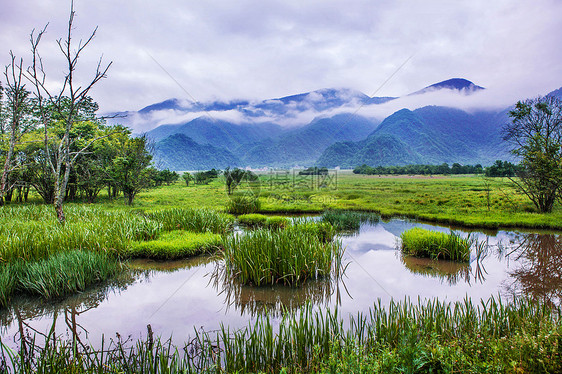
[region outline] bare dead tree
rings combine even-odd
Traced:
[[[6,129],[8,133],[8,145],[1,176],[0,183],[0,206],[4,205],[4,198],[6,194],[13,186],[8,186],[9,174],[18,167],[17,163],[14,156],[16,147],[24,133],[29,130],[31,126],[29,122],[26,123],[25,118],[29,108],[29,92],[27,91],[23,82],[23,59],[20,58],[19,65],[15,56],[10,50],[11,63],[5,67],[4,73],[6,84],[6,114],[8,124]]]
[[[79,58],[85,49],[95,37],[97,30],[97,26],[85,41],[81,39],[75,48],[72,33],[75,14],[73,1],[71,1],[71,7],[66,38],[57,39],[57,43],[66,63],[66,71],[60,89],[55,93],[46,87],[46,73],[39,50],[39,45],[46,31],[48,25],[36,34],[33,30],[30,37],[32,57],[32,64],[27,70],[27,77],[35,88],[35,93],[41,122],[44,128],[44,144],[48,162],[55,181],[55,188],[54,205],[59,223],[65,223],[65,217],[63,207],[64,200],[72,167],[77,158],[87,150],[89,146],[97,140],[108,135],[94,138],[78,151],[71,152],[71,147],[74,142],[71,138],[71,131],[79,119],[79,113],[82,106],[87,100],[89,92],[101,79],[105,78],[108,70],[112,63],[103,65],[101,56],[92,78],[84,84],[77,83],[75,79]],[[52,151],[50,147],[49,129],[54,125],[53,114],[62,121],[64,130],[62,136],[58,139]],[[55,154],[51,158],[51,152]]]

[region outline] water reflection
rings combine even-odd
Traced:
[[[293,287],[282,285],[264,286],[260,287],[244,285],[229,276],[223,263],[217,263],[211,275],[210,282],[219,295],[224,295],[224,303],[228,308],[232,307],[242,315],[246,314],[253,317],[267,313],[272,316],[279,317],[286,311],[292,312],[299,309],[306,304],[311,304],[317,306],[330,306],[331,297],[335,295],[337,306],[341,301],[341,295],[340,284],[342,280],[338,273],[331,279],[308,280],[297,287]]]
[[[11,306],[0,313],[0,321],[2,325],[2,335],[6,334],[8,326],[12,326],[10,341],[17,344],[24,354],[34,346],[46,344],[47,339],[52,339],[63,330],[68,340],[85,348],[89,345],[87,342],[89,331],[79,323],[80,316],[97,308],[113,295],[125,290],[141,276],[147,276],[142,271],[131,270],[123,272],[111,281],[82,293],[65,298],[62,302],[49,302],[45,303],[39,302],[35,299],[21,298],[13,302]],[[49,329],[41,331],[34,326],[33,321],[44,319],[50,320]]]
[[[470,284],[471,278],[471,268],[470,264],[444,260],[433,260],[431,259],[400,255],[401,260],[405,267],[413,273],[425,276],[438,278],[449,285],[456,285],[460,280]]]
[[[229,279],[220,271],[221,261],[207,256],[182,261],[164,262],[137,260],[129,264],[131,269],[113,282],[54,303],[47,303],[38,299],[23,299],[15,301],[10,308],[0,311],[1,340],[16,348],[21,338],[48,333],[54,323],[56,333],[75,340],[77,344],[90,343],[99,347],[102,334],[107,337],[119,332],[124,339],[141,337],[149,323],[156,333],[166,338],[172,335],[178,345],[184,343],[195,327],[210,330],[220,328],[221,324],[234,328],[245,326],[250,319],[266,311],[278,317],[283,310],[296,310],[309,302],[320,308],[332,308],[338,305],[342,314],[366,312],[378,298],[385,304],[391,299],[416,298],[438,298],[449,301],[463,300],[467,296],[476,300],[485,300],[500,293],[526,295],[548,302],[562,304],[562,238],[553,234],[535,234],[500,231],[492,236],[476,232],[479,241],[484,244],[481,251],[473,251],[470,264],[461,264],[402,257],[396,250],[396,240],[403,231],[416,226],[446,232],[449,228],[402,220],[394,220],[374,225],[363,225],[357,234],[341,237],[345,248],[344,263],[349,261],[344,284],[341,279],[309,281],[297,288],[280,286],[256,288],[242,285]]]
[[[513,294],[524,295],[541,301],[547,303],[552,303],[560,305],[562,301],[562,239],[560,235],[546,234],[520,234],[516,238],[511,244],[505,248],[506,252],[506,256],[516,261],[518,265],[516,269],[508,273],[514,281],[506,286],[507,291]]]

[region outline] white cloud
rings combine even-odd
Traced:
[[[80,62],[79,71],[91,72],[98,57],[103,53],[105,58],[114,62],[107,78],[91,92],[103,111],[135,110],[172,97],[189,100],[189,95],[202,102],[214,98],[229,100],[233,98],[265,99],[312,91],[324,87],[348,87],[371,95],[410,56],[414,56],[376,95],[381,96],[402,96],[433,83],[453,77],[464,77],[488,88],[489,95],[525,97],[546,93],[562,85],[561,49],[562,35],[562,2],[555,0],[495,1],[480,0],[462,1],[429,0],[425,2],[348,0],[311,1],[283,0],[270,1],[244,0],[234,2],[215,0],[201,2],[172,0],[118,2],[107,0],[92,2],[76,0],[76,40],[85,37],[98,24],[98,35]],[[0,20],[2,25],[0,65],[7,64],[9,48],[27,58],[29,31],[51,22],[43,46],[43,57],[53,75],[59,77],[62,68],[54,40],[64,35],[68,14],[68,5],[52,0],[28,0],[3,4]]]

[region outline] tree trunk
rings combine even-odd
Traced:
[[[9,147],[4,166],[0,183],[0,206],[2,206],[4,202],[4,198],[7,193],[8,173],[9,175],[11,161],[13,156],[15,145],[15,124],[12,124],[12,129],[10,137]]]

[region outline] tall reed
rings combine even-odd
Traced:
[[[63,225],[58,224],[52,207],[42,206],[26,206],[22,207],[12,207],[0,209],[0,261],[8,262],[18,258],[31,261],[48,258],[49,255],[71,250],[85,250],[123,252],[131,240],[144,240],[156,237],[161,227],[160,223],[142,216],[125,212],[114,212],[106,211],[96,208],[70,206],[66,208],[67,218],[67,223]]]
[[[25,351],[13,352],[0,343],[0,355],[14,372],[49,372],[192,373],[256,372],[273,373],[361,372],[395,373],[410,372],[560,372],[562,368],[562,325],[559,308],[520,299],[506,305],[500,299],[492,298],[475,305],[468,299],[453,303],[431,300],[412,302],[408,300],[382,305],[379,300],[367,311],[350,317],[346,322],[337,310],[323,311],[305,307],[299,312],[285,314],[275,327],[268,315],[259,316],[244,328],[233,330],[223,326],[217,333],[195,330],[191,340],[180,351],[169,342],[154,338],[150,328],[147,338],[129,347],[121,341],[113,341],[100,350],[84,349],[58,338],[41,348],[33,341],[28,342]]]
[[[310,278],[318,278],[328,276],[331,270],[333,260],[342,254],[341,242],[337,241],[327,242],[321,240],[316,232],[295,228],[287,229],[280,231],[274,231],[262,229],[249,232],[243,235],[231,235],[223,240],[225,266],[229,273],[243,283],[247,284],[262,285],[278,283],[293,285],[300,283]]]
[[[327,210],[322,214],[321,221],[330,223],[339,230],[350,231],[359,230],[362,223],[378,223],[380,220],[380,216],[374,213],[340,210]]]
[[[0,271],[0,306],[6,306],[15,294],[37,296],[47,299],[56,298],[80,291],[84,291],[87,287],[106,280],[118,274],[122,269],[121,264],[103,252],[72,250],[51,255],[49,258],[36,261],[30,261],[16,260],[3,265]]]

